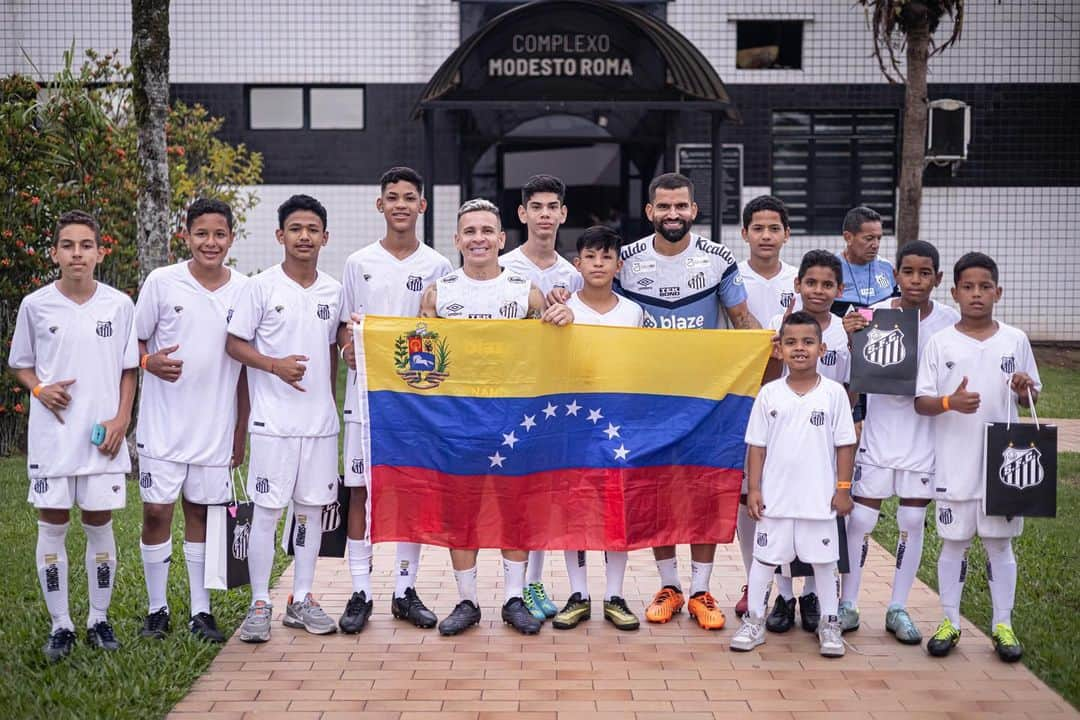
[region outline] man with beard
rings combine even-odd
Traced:
[[[760,328],[759,324],[748,310],[747,296],[734,256],[725,245],[691,233],[691,227],[698,211],[692,182],[682,174],[669,173],[658,176],[650,184],[646,213],[656,232],[623,248],[621,255],[623,264],[617,280],[619,292],[644,307],[644,327],[679,329],[720,329],[725,314],[732,327],[739,329]],[[708,589],[716,544],[691,544],[692,574],[688,611],[704,629],[721,629],[726,618]],[[645,613],[650,622],[665,623],[684,606],[674,546],[653,548],[662,586]]]

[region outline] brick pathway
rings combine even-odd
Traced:
[[[683,720],[742,717],[769,718],[1072,718],[1080,715],[1024,667],[999,663],[987,638],[965,620],[962,645],[945,661],[930,658],[921,647],[900,646],[882,629],[893,569],[892,556],[873,545],[865,574],[862,629],[846,637],[856,646],[842,659],[828,660],[818,656],[816,638],[800,630],[769,636],[767,644],[752,653],[731,653],[726,646],[738,621],[729,612],[729,628],[712,634],[702,631],[683,613],[666,626],[644,626],[636,633],[621,633],[602,621],[601,604],[595,600],[593,620],[572,631],[555,631],[548,623],[537,637],[522,637],[500,623],[501,573],[496,551],[481,552],[482,626],[456,638],[441,638],[436,631],[420,631],[391,618],[388,607],[392,589],[392,545],[376,548],[375,613],[369,626],[361,635],[316,637],[274,624],[272,641],[258,647],[231,640],[169,718],[290,718],[379,720],[463,719],[572,720],[676,717]],[[456,589],[445,550],[425,548],[417,591],[441,617],[456,604]],[[316,583],[327,611],[337,618],[352,588],[344,561],[322,559]],[[625,591],[632,607],[642,609],[657,585],[650,551],[632,552]],[[735,545],[719,548],[712,584],[726,608],[733,606],[743,580]],[[912,592],[911,611],[926,636],[940,617],[937,596],[920,582]],[[544,579],[557,600],[565,600],[568,587],[561,553],[549,553]],[[604,585],[599,553],[589,553],[591,589],[598,598]],[[279,615],[292,578],[288,572],[272,595]],[[679,564],[686,575],[690,559],[683,548]]]

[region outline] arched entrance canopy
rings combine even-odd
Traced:
[[[414,117],[422,117],[425,127],[425,175],[434,179],[434,112],[442,109],[478,114],[490,111],[514,111],[540,114],[635,111],[662,111],[670,115],[679,111],[704,111],[711,115],[713,158],[713,207],[722,208],[722,191],[719,128],[722,120],[741,121],[719,75],[700,51],[681,33],[646,13],[611,0],[536,0],[501,14],[464,41],[435,72],[415,105]],[[434,214],[430,209],[424,216],[426,242],[433,242]],[[713,212],[713,237],[720,238],[720,212]]]

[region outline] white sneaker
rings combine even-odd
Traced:
[[[749,651],[765,643],[765,618],[752,616],[748,614],[744,617],[742,625],[733,637],[730,644],[730,649],[736,651]]]
[[[829,616],[820,623],[818,631],[820,654],[826,657],[842,657],[845,653],[845,648],[842,636],[840,621],[836,616]]]

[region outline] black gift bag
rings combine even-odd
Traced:
[[[206,557],[204,575],[204,586],[208,589],[231,589],[248,585],[250,581],[247,562],[254,505],[250,500],[238,501],[236,495],[238,480],[233,479],[233,500],[229,504],[209,506],[207,510]]]
[[[339,476],[337,486],[337,500],[322,508],[320,525],[322,534],[319,557],[345,558],[347,543],[347,522],[350,504],[350,488],[345,486],[343,477]],[[282,543],[288,555],[294,555],[293,539],[294,540],[296,520],[290,504],[287,526],[288,531]]]
[[[915,394],[916,379],[918,370],[918,346],[919,310],[876,309],[870,325],[852,335],[850,388],[853,392],[911,396]]]
[[[839,553],[838,566],[840,574],[845,574],[849,572],[848,551],[847,544],[846,523],[844,518],[837,516],[836,520],[838,528]],[[812,565],[805,563],[797,558],[790,565],[790,577],[812,577],[814,573]]]
[[[985,433],[984,478],[985,482],[984,509],[987,515],[1013,517],[1056,517],[1057,465],[1057,426],[1039,424],[1032,407],[1034,424],[1018,423],[987,423]]]

